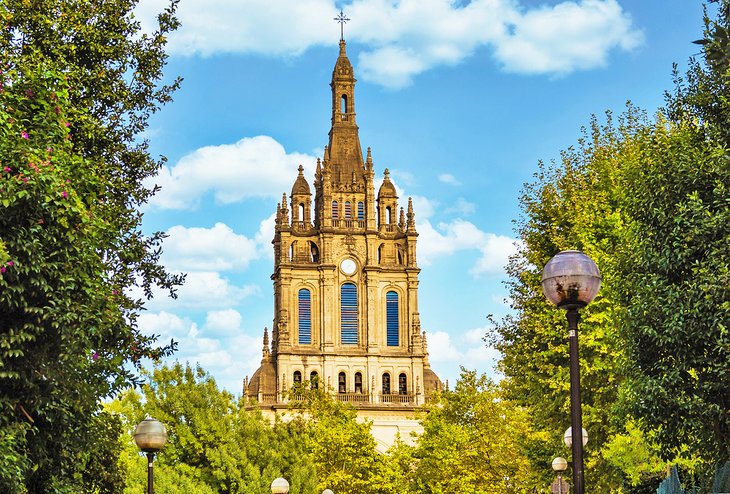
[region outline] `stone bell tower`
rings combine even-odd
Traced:
[[[287,394],[295,383],[306,381],[329,390],[335,398],[355,405],[359,414],[372,419],[375,438],[380,423],[385,428],[382,440],[386,444],[393,425],[404,435],[403,420],[426,401],[431,393],[441,388],[441,382],[429,366],[425,336],[421,330],[418,306],[417,232],[412,202],[408,200],[406,211],[399,205],[397,192],[386,167],[377,195],[374,188],[375,169],[370,148],[363,158],[356,120],[354,73],[342,38],[330,85],[332,92],[331,129],[323,157],[317,161],[313,185],[315,194],[313,211],[310,186],[300,165],[289,198],[284,194],[277,208],[274,240],[274,315],[270,346],[268,330],[264,330],[264,345],[261,366],[244,384],[245,395],[264,409],[275,410],[287,407]]]

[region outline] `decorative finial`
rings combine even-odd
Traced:
[[[298,168],[299,176],[303,176],[303,171],[304,169],[302,164],[300,164]]]
[[[266,326],[264,330],[263,345],[263,353],[264,357],[266,357],[270,354],[269,341],[268,329]]]
[[[344,24],[350,20],[352,20],[346,17],[342,10],[341,10],[338,16],[334,18],[334,20],[341,24],[341,40],[339,41],[344,41]]]
[[[408,231],[412,231],[415,232],[415,215],[413,209],[412,199],[410,196],[408,200],[407,219],[407,227]]]

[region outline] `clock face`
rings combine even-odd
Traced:
[[[356,263],[351,259],[347,259],[343,260],[340,265],[340,270],[341,268],[342,272],[348,275],[352,275],[356,271],[357,267]]]

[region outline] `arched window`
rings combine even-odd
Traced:
[[[319,253],[317,245],[313,242],[310,241],[310,261],[315,263],[319,262]]]
[[[387,207],[386,210],[386,224],[392,224],[392,211],[391,207]]]
[[[299,221],[305,221],[304,208],[304,204],[302,203],[300,203],[298,207],[299,213]]]
[[[385,372],[382,376],[382,393],[383,395],[387,395],[391,394],[391,389],[390,374]]]
[[[343,114],[347,112],[347,95],[345,94],[344,93],[341,97],[341,113],[343,113]]]
[[[387,346],[399,346],[399,328],[398,311],[399,313],[398,293],[394,291],[390,291],[386,293],[386,317],[387,339]]]
[[[348,201],[347,200],[344,204],[344,211],[345,219],[351,219],[351,203]]]
[[[361,201],[357,203],[357,219],[360,220],[364,220],[364,203]]]
[[[312,371],[310,374],[310,388],[313,389],[318,389],[319,379],[317,371]]]
[[[381,244],[378,248],[377,254],[377,258],[378,264],[382,264],[383,258],[384,248],[384,244]]]
[[[361,393],[363,392],[362,381],[362,375],[360,372],[356,372],[358,373],[355,373],[355,392],[357,393]]]
[[[408,394],[407,379],[407,377],[405,373],[401,373],[399,376],[399,393],[400,395],[404,395]]]
[[[337,219],[338,217],[338,205],[337,201],[333,201],[332,204],[332,217],[333,219]]]
[[[302,373],[299,371],[295,371],[293,375],[293,381],[295,385],[300,384],[301,384],[302,380]]]
[[[345,372],[340,372],[338,376],[338,392],[343,394],[346,393],[347,388],[346,383],[346,376]]]
[[[346,283],[341,286],[341,344],[349,345],[358,343],[358,311],[357,288],[355,284],[351,283]]]
[[[298,331],[299,335],[298,338],[299,344],[306,345],[311,344],[311,292],[307,289],[300,289],[298,293]]]

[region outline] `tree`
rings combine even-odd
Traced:
[[[621,188],[623,159],[636,153],[637,140],[647,126],[647,119],[641,111],[630,106],[615,125],[610,112],[602,126],[595,117],[579,139],[578,145],[562,152],[560,162],[541,165],[534,182],[525,185],[521,199],[524,214],[517,223],[521,242],[519,252],[508,263],[509,285],[514,313],[496,324],[492,340],[503,354],[500,365],[506,377],[504,384],[507,398],[528,409],[535,429],[549,435],[547,439],[525,445],[535,470],[540,466],[549,472],[549,461],[556,455],[566,456],[569,452],[562,444],[563,431],[570,425],[570,391],[567,327],[564,312],[551,305],[541,293],[541,270],[551,257],[562,250],[576,248],[585,252],[597,262],[603,277],[602,289],[595,301],[582,311],[579,336],[583,414],[584,427],[589,431],[590,447],[586,449],[587,481],[598,489],[608,491],[622,483],[621,473],[605,462],[600,453],[602,446],[612,435],[622,432],[622,420],[614,411],[624,376],[624,359],[617,322],[621,308],[615,288],[620,285],[616,253],[625,243],[626,229],[621,207],[623,192]]]
[[[529,492],[531,488],[541,485],[538,478],[531,469],[528,458],[524,455],[522,441],[532,434],[525,411],[503,398],[497,385],[484,375],[478,376],[476,372],[463,370],[453,391],[445,391],[441,394],[439,403],[431,407],[423,420],[424,431],[410,455],[414,460],[412,474],[413,492],[428,494],[476,494]]]
[[[108,409],[120,417],[129,439],[136,424],[149,414],[167,426],[169,438],[165,448],[159,453],[157,470],[166,481],[169,492],[218,492],[228,494],[269,494],[271,480],[282,475],[290,481],[292,493],[314,494],[317,478],[312,464],[308,461],[305,446],[306,435],[299,422],[283,423],[277,420],[272,424],[262,417],[258,411],[248,410],[228,392],[219,390],[213,378],[200,368],[177,363],[171,366],[158,366],[149,375],[149,382],[142,387],[142,394],[132,389],[125,392],[122,397],[109,405]],[[126,492],[135,492],[135,488],[144,483],[138,450],[128,441],[128,446],[121,454],[120,460],[127,475]]]
[[[396,480],[388,477],[388,457],[377,452],[375,440],[370,432],[371,422],[358,422],[356,410],[349,404],[334,400],[327,391],[318,389],[309,389],[308,383],[304,382],[292,392],[292,397],[296,397],[295,407],[299,412],[298,420],[305,434],[305,446],[308,457],[316,469],[318,478],[317,492],[329,488],[338,493],[347,494],[372,494],[389,493],[398,494]]]
[[[633,163],[627,183],[627,212],[631,219],[631,252],[625,252],[622,274],[625,283],[622,301],[628,309],[622,324],[622,336],[628,343],[628,360],[633,363],[628,389],[629,407],[648,427],[659,431],[656,437],[665,456],[684,444],[707,462],[726,461],[730,458],[730,336],[727,331],[730,318],[730,201],[730,171],[728,149],[730,145],[730,41],[730,2],[720,0],[715,18],[710,18],[706,10],[702,60],[692,60],[685,81],[678,76],[675,93],[668,95],[668,123],[656,127],[638,162]]]
[[[138,286],[149,296],[155,284],[172,289],[182,278],[170,275],[158,264],[160,235],[144,236],[140,230],[141,215],[137,209],[152,193],[141,181],[155,173],[160,164],[148,154],[146,143],[137,141],[150,115],[168,100],[177,83],[161,85],[166,33],[175,28],[174,3],[160,16],[159,29],[151,35],[139,36],[139,25],[132,18],[133,1],[50,0],[26,1],[7,0],[0,7],[0,61],[2,89],[0,96],[0,258],[0,437],[0,485],[4,492],[111,492],[120,481],[114,471],[101,472],[91,467],[93,453],[110,456],[97,447],[114,448],[115,428],[101,412],[100,400],[136,381],[134,366],[142,356],[157,358],[170,352],[172,345],[160,347],[136,328],[136,316],[143,304],[129,289]]]
[[[595,259],[603,274],[603,286],[598,298],[583,311],[580,331],[584,421],[592,441],[588,453],[588,481],[604,490],[653,478],[659,461],[681,461],[687,469],[698,471],[718,461],[726,461],[730,442],[729,370],[730,360],[727,327],[730,314],[728,265],[730,209],[728,151],[728,63],[718,50],[727,50],[728,2],[722,1],[718,21],[707,20],[705,63],[692,62],[686,82],[678,77],[676,93],[668,96],[668,109],[650,120],[630,106],[614,127],[610,116],[603,127],[594,120],[577,147],[563,152],[560,164],[542,165],[534,183],[526,185],[522,199],[524,214],[518,225],[523,247],[508,265],[514,314],[498,324],[495,339],[504,356],[501,364],[507,376],[508,396],[529,408],[538,428],[560,431],[560,416],[567,418],[566,353],[563,335],[565,323],[560,312],[548,307],[540,291],[540,271],[550,257],[562,249],[579,248]],[[647,442],[643,451],[658,455],[639,473],[607,460],[609,450],[627,446],[626,435]],[[626,424],[637,424],[640,434],[633,434]],[[625,450],[624,458],[643,452]]]

